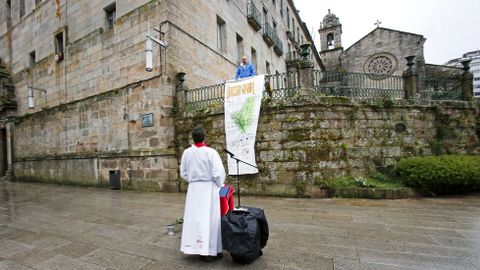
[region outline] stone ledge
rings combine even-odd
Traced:
[[[84,159],[98,158],[102,159],[111,158],[132,158],[139,157],[144,158],[144,157],[167,156],[175,156],[176,152],[174,148],[162,148],[160,149],[155,149],[133,150],[129,151],[109,152],[76,153],[69,154],[49,155],[36,156],[24,157],[20,157],[13,160],[15,162],[35,161],[56,160]]]

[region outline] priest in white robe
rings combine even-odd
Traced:
[[[209,147],[204,143],[205,137],[205,131],[201,126],[193,128],[192,135],[194,145],[185,150],[181,158],[180,171],[181,177],[189,183],[186,197],[184,217],[181,244],[181,251],[186,254],[195,254],[205,256],[207,261],[221,258],[222,254],[221,221],[219,191],[225,180],[225,170],[221,158],[217,151]]]

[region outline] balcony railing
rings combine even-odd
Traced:
[[[283,55],[284,51],[283,50],[283,44],[281,40],[275,32],[274,31],[275,38],[274,47],[273,47],[276,54],[279,56]]]
[[[276,35],[272,27],[267,23],[265,23],[263,29],[263,37],[266,43],[270,46],[274,45],[274,44],[276,40]]]
[[[256,31],[260,30],[262,28],[261,21],[261,14],[256,7],[252,1],[248,1],[247,6],[247,19],[249,23],[255,30]]]
[[[295,40],[294,33],[291,31],[286,31],[287,37],[289,39],[293,42],[295,42]]]

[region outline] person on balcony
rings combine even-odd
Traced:
[[[235,80],[242,79],[240,78],[245,78],[253,76],[257,75],[256,74],[254,66],[248,60],[247,56],[243,56],[241,62],[238,67],[235,76]]]

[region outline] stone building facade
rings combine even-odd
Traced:
[[[215,0],[189,1],[145,0],[123,1],[18,0],[0,3],[0,57],[4,66],[6,80],[11,80],[13,88],[7,88],[16,104],[7,108],[0,121],[6,156],[3,166],[18,179],[93,185],[108,185],[109,175],[119,169],[123,187],[170,191],[177,190],[178,168],[174,119],[176,111],[175,89],[179,78],[187,77],[186,88],[221,82],[232,78],[241,55],[247,55],[256,66],[258,73],[286,72],[287,50],[295,51],[302,42],[313,43],[291,0],[262,1],[249,1],[239,0],[221,1]],[[145,72],[145,46],[147,29],[150,23],[152,36],[167,42],[169,46],[165,49],[155,45],[153,49],[153,72]],[[318,67],[322,64],[314,57],[314,64]]]

